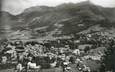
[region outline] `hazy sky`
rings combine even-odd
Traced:
[[[15,15],[17,14],[21,14],[19,13],[23,12],[23,10],[32,6],[36,6],[45,5],[50,6],[54,6],[58,5],[62,3],[66,3],[71,2],[76,3],[84,1],[87,1],[85,0],[3,0],[2,3],[2,10],[7,11]],[[115,0],[90,0],[92,3],[106,7],[115,7]]]

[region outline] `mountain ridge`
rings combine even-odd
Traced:
[[[20,36],[21,35],[23,37],[29,37],[28,39],[32,37],[33,38],[38,38],[43,36],[47,36],[47,35],[52,37],[53,36],[57,36],[70,35],[87,29],[94,25],[96,25],[98,24],[103,27],[114,27],[115,22],[114,17],[115,19],[115,13],[114,15],[115,9],[115,8],[105,8],[98,6],[95,5],[88,2],[81,2],[83,3],[73,4],[71,3],[67,4],[63,4],[55,7],[39,6],[29,8],[25,10],[22,14],[16,16],[15,15],[13,19],[9,17],[8,21],[4,24],[7,25],[9,25],[10,29],[8,29],[15,32],[18,31],[28,35],[24,35],[19,34],[19,38]],[[11,34],[9,33],[8,33],[9,35]],[[9,39],[11,37],[10,35]],[[16,35],[18,35],[17,33]],[[7,20],[7,17],[6,18]],[[15,34],[14,35],[15,37]]]

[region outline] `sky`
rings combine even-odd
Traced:
[[[56,6],[63,3],[70,3],[68,2],[77,3],[84,1],[87,1],[85,0],[2,0],[2,10],[5,11],[6,11],[14,15],[17,15],[21,13],[27,8],[34,6],[39,6],[43,5],[50,6]],[[93,4],[99,5],[105,7],[115,7],[115,0],[90,0],[90,2],[95,3]]]

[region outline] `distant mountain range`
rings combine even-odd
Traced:
[[[86,1],[86,2],[77,3],[77,4],[70,3],[66,4],[62,4],[58,6],[54,7],[40,6],[32,7],[27,9],[22,13],[19,15],[14,16],[10,14],[7,12],[1,11],[0,14],[0,21],[1,19],[0,28],[0,36],[1,38],[6,37],[10,39],[38,39],[42,38],[46,39],[50,39],[56,37],[54,38],[65,36],[70,36],[73,34],[81,32],[88,29],[93,26],[97,26],[108,29],[108,28],[115,27],[115,8],[105,8],[98,6],[97,6]]]

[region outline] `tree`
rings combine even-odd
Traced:
[[[115,72],[115,46],[111,45],[113,46],[110,45],[105,52],[105,56],[104,54],[102,61],[102,65],[101,72],[110,71]]]
[[[84,50],[86,54],[90,49],[90,47],[88,46],[86,46]]]

